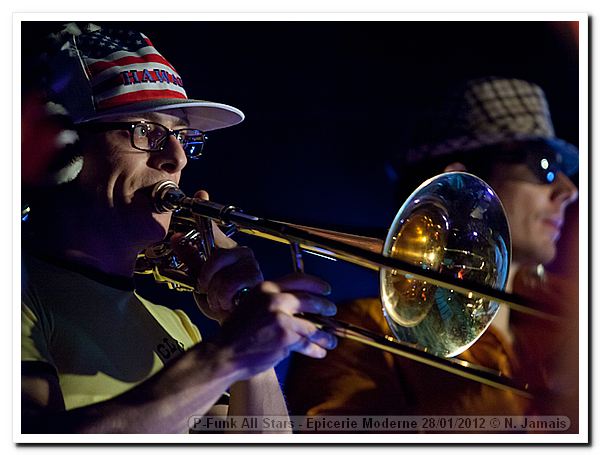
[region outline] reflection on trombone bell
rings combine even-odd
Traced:
[[[510,261],[510,236],[507,219],[500,201],[491,188],[479,178],[463,172],[451,172],[426,180],[405,202],[396,216],[385,241],[260,218],[242,212],[235,207],[187,197],[172,181],[158,182],[153,191],[156,212],[175,211],[170,231],[186,233],[182,240],[196,243],[201,255],[208,257],[214,247],[210,220],[218,222],[229,236],[237,231],[291,245],[294,269],[303,271],[302,251],[353,263],[379,272],[382,305],[385,318],[397,339],[376,334],[340,321],[309,315],[300,315],[338,336],[355,340],[498,388],[512,391],[530,397],[532,392],[527,384],[519,384],[495,371],[452,358],[470,347],[489,326],[502,303],[533,316],[554,320],[559,319],[530,307],[526,302],[502,291],[506,283]],[[193,291],[195,285],[187,274],[187,267],[176,258],[166,240],[150,247],[139,255],[135,273],[152,274],[156,280],[180,291]]]

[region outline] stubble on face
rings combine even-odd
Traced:
[[[538,183],[524,164],[504,164],[497,166],[490,183],[498,195],[505,209],[511,230],[513,261],[522,264],[546,264],[552,261],[556,255],[556,243],[560,235],[566,204],[554,200],[552,196],[552,186]]]
[[[110,131],[106,133],[94,135],[93,142],[89,142],[84,157],[84,167],[78,179],[78,188],[89,204],[88,214],[90,222],[111,230],[114,234],[144,245],[161,240],[167,233],[172,214],[155,214],[151,198],[151,190],[155,183],[168,177],[159,170],[148,165],[148,153],[131,147],[128,131]],[[173,176],[169,175],[168,179],[179,180],[179,175]]]

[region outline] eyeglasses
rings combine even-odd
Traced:
[[[187,157],[191,159],[198,159],[202,154],[207,137],[205,133],[198,129],[186,128],[172,130],[161,124],[142,120],[135,122],[93,122],[80,124],[79,127],[94,132],[102,132],[114,130],[126,130],[130,132],[131,145],[136,149],[149,152],[163,151],[169,136],[173,136],[179,141],[183,148]]]
[[[493,156],[495,161],[500,162],[518,164],[524,164],[531,173],[531,177],[541,184],[552,184],[557,178],[560,172],[566,173],[562,155],[550,147],[539,143],[530,142],[525,144],[520,143],[508,144],[502,144],[499,146],[492,146],[485,155],[489,156]]]
[[[527,166],[541,183],[546,184],[550,184],[554,182],[558,175],[558,173],[562,171],[562,156],[550,149],[542,150],[539,149],[527,151],[525,163]]]

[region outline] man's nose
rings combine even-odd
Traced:
[[[559,172],[556,179],[552,184],[553,188],[552,198],[556,200],[559,200],[561,204],[569,204],[573,202],[577,199],[578,195],[578,189],[568,176],[561,172]]]
[[[152,152],[149,165],[170,174],[175,174],[180,172],[187,165],[187,157],[183,148],[183,147],[177,138],[171,135],[166,138],[163,149],[159,151]]]

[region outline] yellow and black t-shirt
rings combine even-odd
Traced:
[[[27,374],[40,368],[52,369],[58,377],[67,410],[110,399],[126,391],[150,377],[175,358],[201,340],[200,333],[184,312],[153,304],[134,293],[132,281],[122,281],[80,268],[39,259],[28,254],[23,254],[23,278],[21,317],[21,357],[23,373]]]

